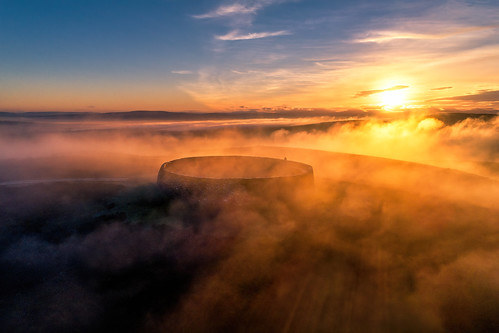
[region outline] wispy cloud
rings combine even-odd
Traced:
[[[490,25],[486,26],[473,26],[456,28],[453,30],[442,32],[437,33],[433,32],[423,33],[403,31],[370,31],[367,37],[359,38],[352,41],[358,43],[363,43],[372,42],[377,43],[388,42],[393,40],[406,39],[415,39],[420,40],[437,39],[441,39],[459,35],[483,31],[489,31],[498,28],[498,25]]]
[[[193,15],[192,17],[199,19],[217,18],[222,17],[240,15],[244,15],[255,14],[259,10],[270,5],[281,3],[288,1],[289,0],[256,0],[250,1],[246,0],[241,0],[232,4],[221,5],[217,8],[213,10],[203,14]]]
[[[293,105],[293,107],[300,106],[299,102],[310,88],[317,89],[317,85],[322,79],[322,72],[309,73],[305,68],[276,68],[265,70],[240,69],[235,70],[211,68],[207,67],[199,71],[198,82],[184,83],[182,88],[196,99],[201,100],[212,108],[231,108],[235,105],[251,105],[251,107],[274,106],[283,106],[283,96],[285,96],[286,104]],[[330,90],[328,96],[330,100]]]
[[[262,6],[257,4],[252,6],[248,6],[238,3],[234,3],[236,4],[221,6],[214,10],[210,12],[203,14],[197,15],[193,15],[193,17],[198,19],[215,18],[234,15],[248,14],[252,14],[256,12]]]
[[[184,75],[188,75],[193,74],[193,72],[189,70],[172,70],[171,73],[175,74]]]
[[[385,89],[373,90],[360,91],[354,96],[355,98],[360,97],[364,97],[379,93],[381,93],[387,91],[391,91],[405,89],[409,87],[410,86],[402,85],[398,85],[390,88]]]
[[[436,99],[433,100],[456,100],[463,101],[484,102],[492,102],[499,101],[499,90],[496,90],[492,91],[486,91],[474,94],[465,95],[448,97]]]
[[[451,86],[447,86],[445,87],[441,87],[433,88],[430,90],[437,91],[450,89],[454,88]]]
[[[412,33],[408,32],[390,31],[378,31],[374,32],[370,32],[368,37],[361,38],[353,40],[353,42],[358,43],[371,43],[369,42],[378,43],[386,42],[400,39],[437,39],[445,37],[444,35],[434,34]]]
[[[285,30],[284,30],[272,32],[266,32],[252,33],[242,34],[238,31],[237,30],[229,32],[227,35],[216,36],[216,39],[221,40],[228,41],[247,40],[258,39],[277,36],[289,35],[291,33]]]
[[[253,21],[259,11],[268,6],[288,1],[290,0],[239,0],[233,3],[221,5],[213,10],[203,14],[193,15],[192,17],[196,19],[218,19],[226,20],[231,29],[227,34],[213,36],[218,40],[227,41],[246,40],[259,39],[263,38],[290,34],[287,30],[283,30],[266,32],[256,32],[242,33],[241,30],[248,30],[248,28],[252,26]]]

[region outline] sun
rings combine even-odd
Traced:
[[[379,93],[378,98],[379,96],[380,104],[384,107],[389,108],[400,107],[398,106],[403,106],[406,104],[406,100],[407,94],[405,90],[406,89],[401,89],[397,90],[390,90]]]

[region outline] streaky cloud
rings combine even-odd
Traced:
[[[238,3],[234,3],[236,4],[221,6],[213,11],[203,14],[197,15],[193,15],[194,18],[200,19],[215,18],[234,15],[248,14],[252,14],[256,12],[261,6],[257,5],[251,6],[246,6]]]
[[[189,70],[172,70],[171,73],[181,75],[188,75],[193,74],[193,72]]]
[[[442,87],[432,88],[431,90],[435,91],[444,90],[451,89],[454,87],[450,86],[445,86],[447,87]]]
[[[476,32],[496,29],[499,25],[487,25],[485,26],[470,26],[461,28],[446,32],[421,32],[399,31],[394,30],[384,31],[368,31],[367,37],[355,39],[352,41],[355,43],[381,43],[404,39],[421,40],[442,39],[459,35]]]
[[[237,30],[229,32],[227,35],[216,36],[216,39],[221,40],[227,41],[248,40],[258,39],[277,36],[289,35],[292,34],[288,31],[284,30],[272,32],[266,32],[252,33],[242,34],[238,31]]]
[[[415,33],[392,31],[381,31],[372,33],[373,36],[366,37],[353,40],[354,43],[381,43],[395,40],[404,39],[433,39],[444,38],[440,35],[436,34],[435,35],[429,34]]]
[[[457,101],[455,100],[464,101],[485,102],[490,102],[490,101],[494,102],[499,101],[499,90],[495,90],[491,91],[486,91],[474,94],[447,97],[435,99],[432,100],[450,100]]]
[[[261,9],[270,5],[282,3],[289,0],[256,0],[254,1],[242,1],[231,4],[222,5],[215,9],[204,14],[192,15],[193,18],[200,19],[204,19],[224,17],[230,16],[243,15],[249,15],[254,14]]]
[[[390,88],[384,89],[371,90],[361,91],[359,92],[354,96],[355,98],[360,97],[364,97],[379,93],[381,93],[387,91],[391,91],[404,89],[409,88],[409,86],[403,85],[397,85]]]

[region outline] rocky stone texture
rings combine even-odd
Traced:
[[[255,195],[276,195],[281,197],[312,188],[314,183],[313,168],[309,165],[284,159],[246,156],[200,156],[179,159],[164,163],[161,167],[158,174],[158,184],[164,191],[174,194],[198,194],[208,191],[212,194],[226,194],[236,190],[243,190],[248,191]]]

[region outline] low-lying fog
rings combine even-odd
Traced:
[[[499,332],[499,118],[490,116],[453,119],[449,116],[412,115],[393,118],[300,119],[295,122],[274,120],[199,122],[196,131],[186,131],[186,127],[163,127],[154,122],[133,126],[126,122],[92,123],[3,119],[0,124],[0,327],[3,332],[85,332],[108,331],[149,332]],[[214,154],[267,156],[303,162],[314,166],[315,187],[277,198],[265,193],[242,191],[217,195],[172,196],[161,191],[154,182],[162,162],[181,157]]]

